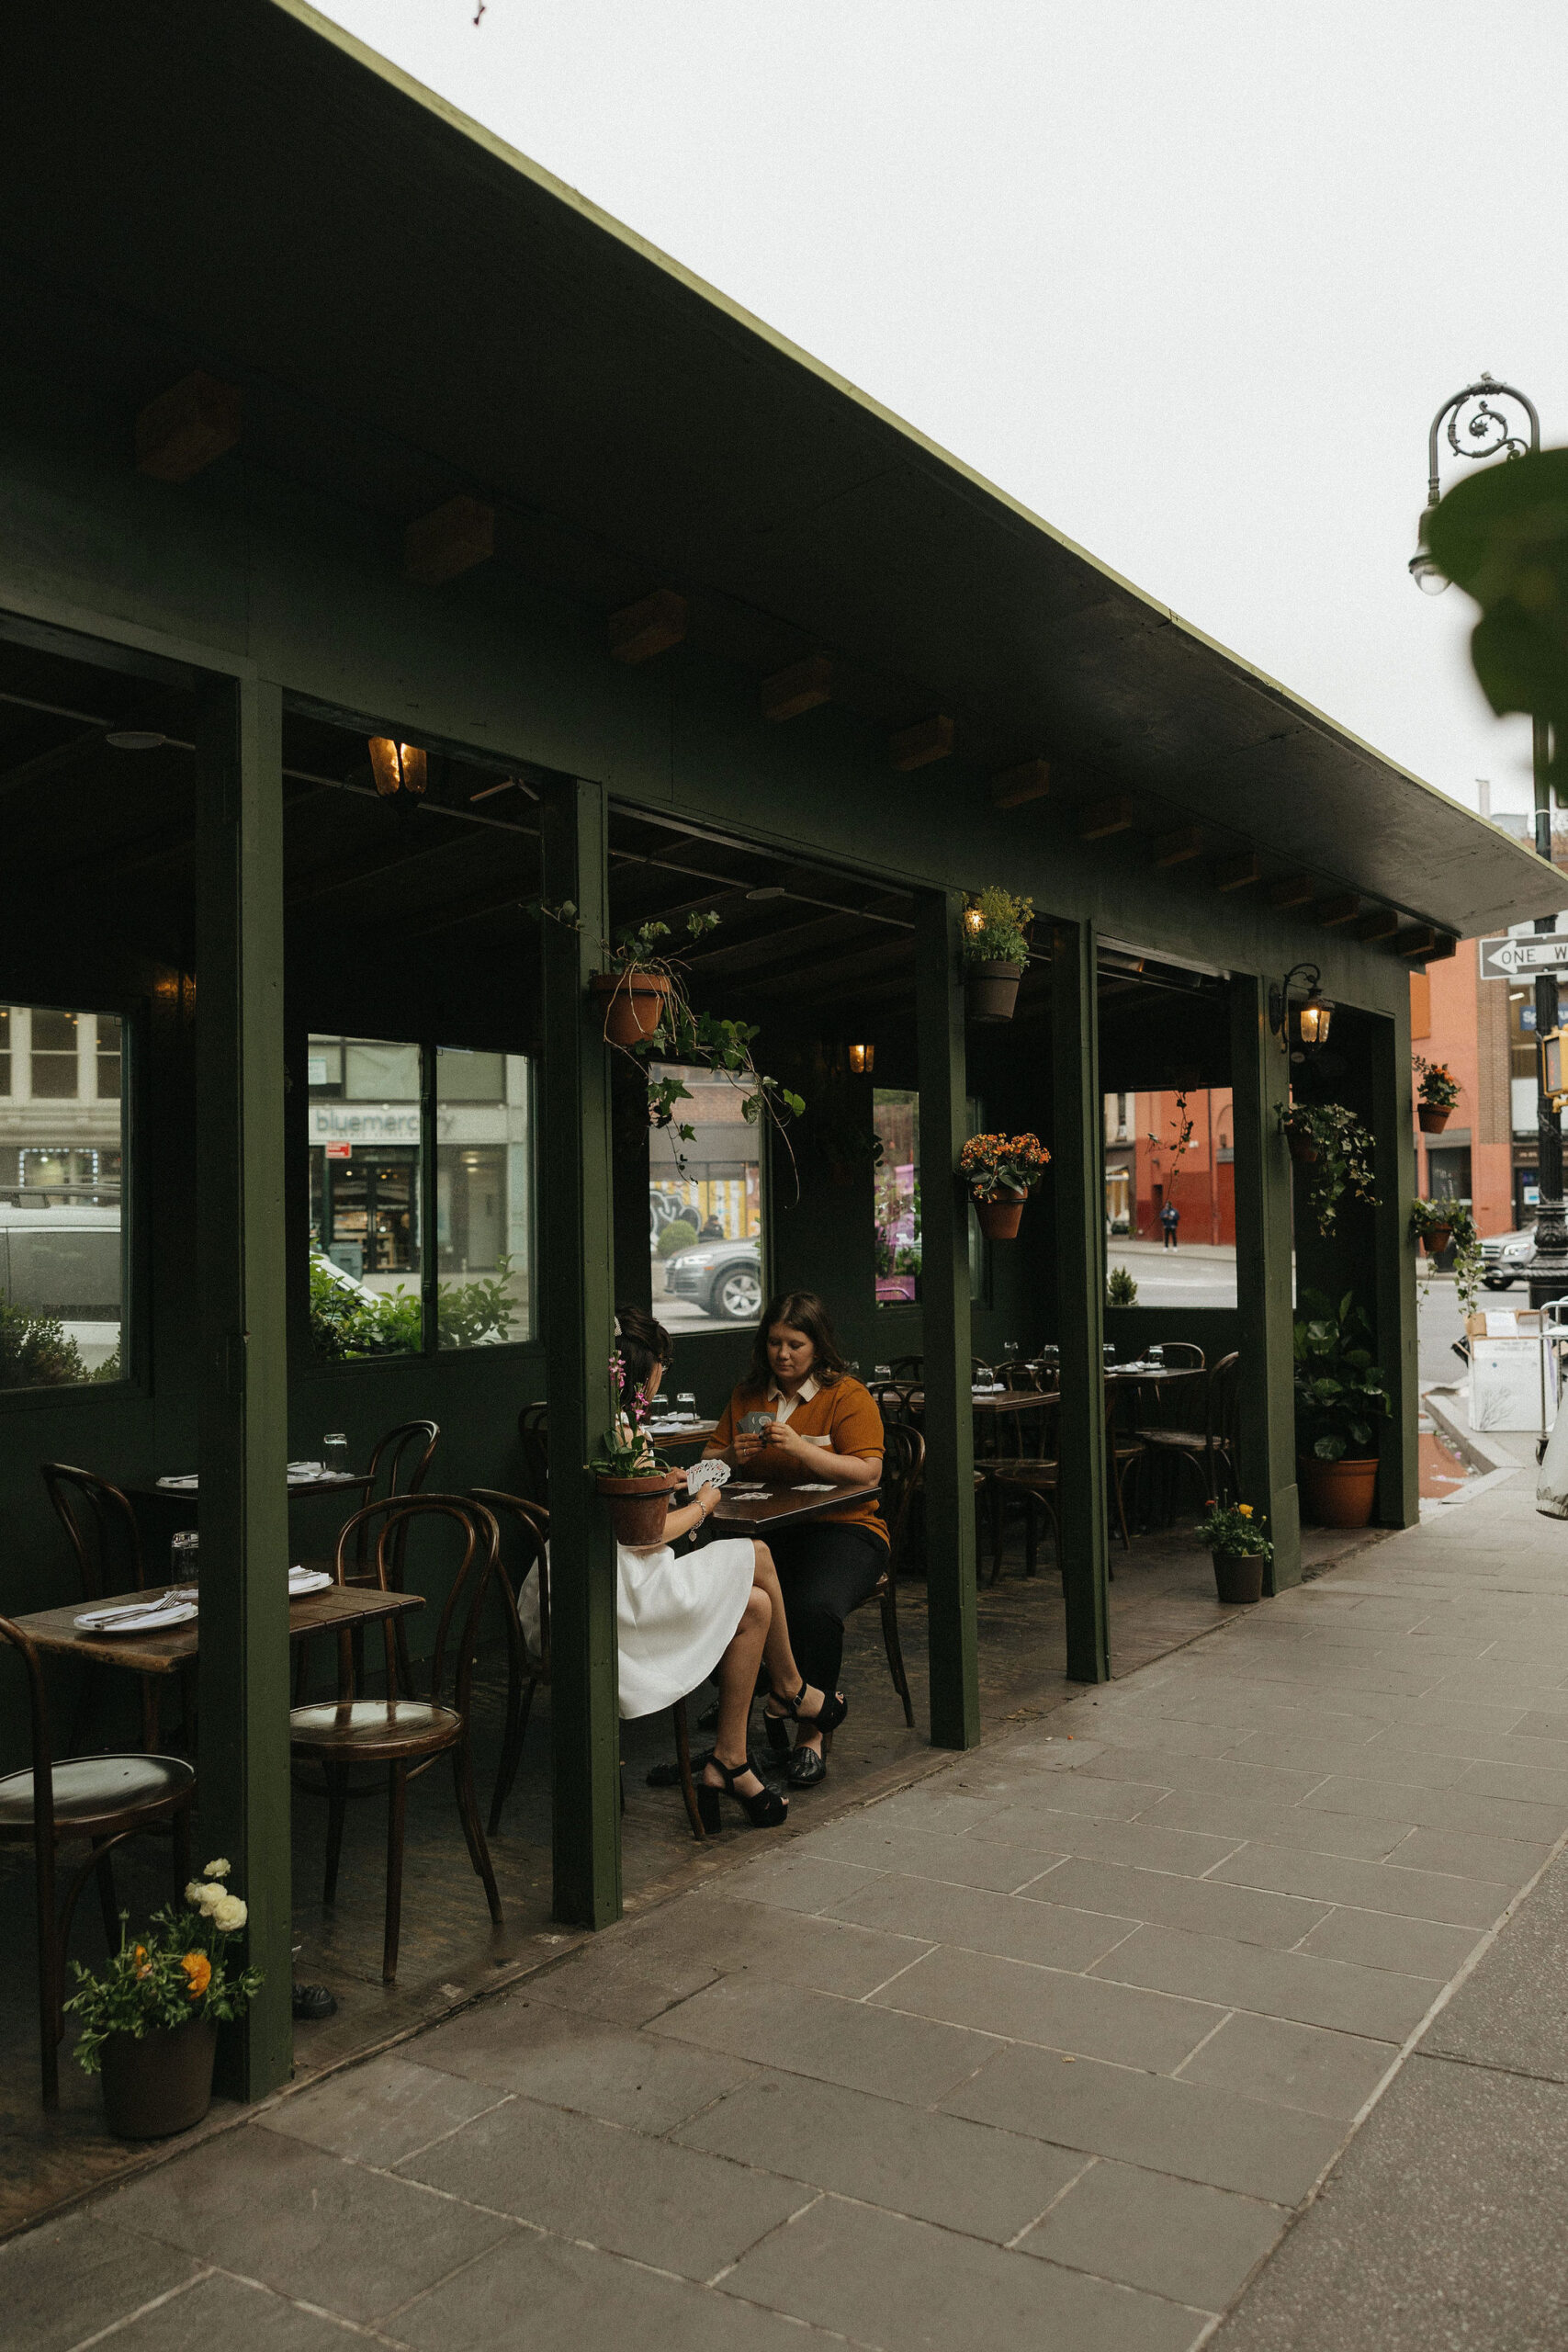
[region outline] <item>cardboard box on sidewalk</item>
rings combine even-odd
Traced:
[[[1470,1346],[1470,1426],[1475,1430],[1551,1430],[1555,1420],[1561,1380],[1559,1348],[1543,1331],[1541,1312],[1534,1309],[1490,1309],[1466,1317],[1466,1332]]]

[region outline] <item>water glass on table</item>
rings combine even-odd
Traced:
[[[684,1422],[697,1419],[696,1399],[694,1392],[680,1392],[675,1398],[675,1418]]]
[[[329,1432],[322,1437],[323,1475],[340,1476],[349,1475],[348,1443],[346,1434],[342,1432]]]
[[[198,1532],[193,1530],[182,1530],[175,1532],[171,1538],[170,1557],[170,1583],[175,1587],[195,1583],[198,1576]]]

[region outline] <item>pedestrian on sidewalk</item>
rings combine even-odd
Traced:
[[[1167,1200],[1160,1212],[1160,1221],[1163,1230],[1164,1247],[1168,1250],[1178,1249],[1178,1228],[1179,1221],[1179,1212],[1173,1201]]]

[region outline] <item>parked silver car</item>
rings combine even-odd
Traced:
[[[1528,1264],[1534,1249],[1533,1228],[1484,1238],[1481,1245],[1484,1286],[1491,1289],[1506,1289],[1515,1283],[1528,1281]]]

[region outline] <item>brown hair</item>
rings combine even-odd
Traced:
[[[648,1312],[635,1306],[624,1305],[616,1308],[615,1318],[618,1329],[614,1345],[622,1361],[621,1398],[623,1408],[629,1406],[636,1391],[643,1389],[656,1363],[667,1365],[671,1362],[674,1351],[670,1332]]]
[[[839,1348],[826,1307],[818,1294],[790,1290],[769,1300],[755,1334],[750,1368],[751,1382],[766,1387],[773,1376],[767,1354],[767,1338],[773,1328],[781,1324],[803,1332],[812,1342],[814,1360],[811,1374],[824,1385],[832,1385],[848,1372],[848,1365]]]

